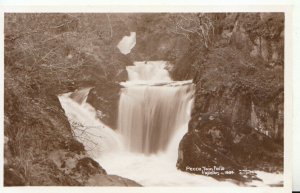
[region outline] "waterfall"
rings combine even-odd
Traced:
[[[175,132],[186,123],[188,122],[191,109],[189,104],[193,97],[194,91],[194,87],[191,81],[172,81],[167,70],[165,68],[165,62],[161,61],[155,62],[135,62],[133,66],[128,66],[127,69],[129,80],[122,84],[124,87],[121,93],[119,105],[118,120],[118,128],[124,139],[126,148],[134,152],[141,152],[146,154],[155,153],[166,150],[167,147]]]
[[[169,72],[165,69],[166,65],[166,62],[162,61],[148,61],[146,62],[134,62],[134,65],[132,66],[128,66],[126,67],[128,75],[129,81],[151,81],[158,82],[167,81],[171,81],[171,79],[169,75]]]
[[[217,185],[226,186],[234,186],[234,184],[228,181],[218,181],[210,177],[192,174],[177,170],[176,165],[179,142],[188,129],[188,123],[193,103],[194,86],[191,81],[172,81],[167,70],[165,70],[166,63],[162,61],[154,62],[135,62],[133,66],[128,66],[127,69],[129,77],[129,81],[121,83],[123,87],[119,103],[118,122],[118,131],[116,132],[102,123],[97,117],[96,110],[89,104],[86,101],[90,88],[81,89],[72,93],[66,93],[58,96],[61,104],[69,120],[76,138],[83,143],[88,153],[93,157],[105,168],[108,173],[122,176],[136,181],[144,186],[213,186]],[[264,182],[256,181],[250,184],[259,186],[263,186],[282,179],[282,175],[268,174],[264,172],[259,173]]]
[[[58,97],[71,125],[74,135],[78,141],[82,142],[86,149],[89,154],[93,157],[99,157],[105,153],[120,149],[122,146],[119,135],[100,121],[97,117],[97,113],[95,109],[89,104],[86,101],[88,94],[91,88],[85,88],[78,91],[63,94],[58,96]]]

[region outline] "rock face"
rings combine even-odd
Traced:
[[[89,186],[141,186],[141,185],[132,180],[127,179],[119,176],[113,175],[95,175],[94,177],[90,178],[86,185]]]
[[[117,127],[116,122],[117,124],[118,104],[120,95],[120,91],[121,87],[118,83],[112,82],[99,82],[95,88],[91,89],[87,101],[89,103],[96,109],[98,113],[98,117],[107,125],[111,128],[116,129]]]
[[[7,175],[11,176],[11,173],[19,174],[19,178],[24,180],[23,181],[22,185],[79,185],[80,183],[66,175],[64,172],[60,171],[53,161],[48,156],[50,152],[59,150],[60,151],[68,152],[70,157],[83,154],[85,150],[82,144],[77,141],[73,138],[70,125],[62,110],[59,102],[56,97],[38,97],[25,103],[24,98],[15,99],[14,102],[21,100],[20,103],[11,103],[13,97],[15,93],[6,90],[5,104],[5,110],[7,117],[7,121],[5,124],[5,133],[8,137],[8,141],[6,145],[5,158],[7,160],[5,166],[5,176]],[[14,180],[4,177],[4,186],[14,186],[19,184],[17,178]],[[20,88],[19,91],[23,92]]]
[[[244,169],[262,170],[272,172],[283,171],[283,103],[284,99],[283,76],[283,30],[283,14],[229,14],[223,18],[223,24],[216,41],[213,47],[206,51],[199,49],[197,54],[187,62],[192,61],[195,69],[193,73],[188,72],[185,76],[194,77],[194,82],[196,86],[195,105],[189,125],[189,130],[180,143],[177,166],[180,170],[202,174],[198,171],[189,171],[186,167],[205,167],[222,166],[229,170],[234,170],[236,175],[227,175],[226,178],[242,178],[238,171]],[[230,28],[226,23],[235,24]],[[174,71],[176,76],[176,68],[184,67],[176,67]],[[218,175],[212,176],[220,179]],[[177,78],[181,78],[177,73]]]

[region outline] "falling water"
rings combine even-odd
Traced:
[[[165,62],[158,61],[160,62],[136,62],[134,66],[127,67],[129,77],[129,81],[122,84],[124,86],[120,97],[118,117],[118,127],[122,136],[124,137],[126,147],[131,151],[136,152],[141,152],[146,154],[155,153],[166,150],[167,146],[175,132],[189,120],[190,105],[189,105],[193,97],[194,87],[191,81],[186,85],[187,81],[182,81],[182,86],[180,81],[175,84],[171,79],[168,72],[165,68]],[[161,82],[160,86],[156,85]]]
[[[119,135],[112,130],[101,122],[97,117],[96,111],[90,104],[86,103],[87,96],[91,88],[85,88],[78,91],[71,93],[66,93],[58,96],[58,97],[72,127],[74,136],[81,142],[84,144],[85,148],[92,157],[97,157],[102,154],[112,151],[120,149],[122,146]]]
[[[75,137],[84,144],[89,153],[105,168],[108,173],[122,176],[136,181],[144,186],[213,186],[217,185],[226,186],[234,186],[234,183],[227,181],[218,181],[210,177],[192,174],[177,170],[176,166],[178,147],[180,141],[188,129],[188,123],[193,103],[194,86],[191,81],[172,81],[167,70],[165,70],[166,63],[162,61],[154,62],[136,62],[134,66],[127,67],[129,78],[127,82],[120,83],[123,87],[120,99],[118,117],[118,131],[116,132],[106,126],[97,118],[96,111],[86,100],[90,88],[81,89],[72,93],[60,94],[59,99],[73,128]],[[271,174],[263,172],[258,172],[259,176],[264,181],[255,181],[248,185],[265,186],[268,184],[274,184],[282,179],[282,174]]]
[[[158,82],[171,81],[171,79],[169,75],[169,72],[165,69],[166,65],[166,62],[162,61],[148,61],[146,62],[134,62],[134,66],[127,66],[126,68],[128,73],[128,77],[130,82],[137,81],[148,81],[148,83],[154,82]]]

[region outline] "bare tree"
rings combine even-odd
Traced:
[[[193,37],[199,39],[203,42],[206,48],[208,48],[212,43],[212,39],[214,35],[214,28],[212,20],[204,13],[183,13],[181,14],[175,14],[171,17],[171,21],[174,25],[174,27],[172,30],[174,33],[179,34],[184,36],[191,41],[192,41]]]

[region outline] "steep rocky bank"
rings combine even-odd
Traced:
[[[115,48],[114,44],[120,39],[127,28],[117,17],[111,18],[105,14],[93,14],[89,15],[75,14],[5,14],[5,95],[4,99],[5,105],[4,128],[5,141],[4,186],[27,185],[74,185],[78,186],[86,185],[109,186],[113,185],[124,186],[139,186],[136,182],[120,177],[108,175],[104,169],[97,162],[90,158],[84,146],[75,139],[72,129],[57,97],[58,94],[74,91],[83,87],[93,87],[98,82],[108,82],[108,77],[117,76],[124,65],[122,59],[118,58],[118,52],[113,53]],[[122,35],[115,32],[113,37],[108,27],[110,21],[115,29],[122,28]]]
[[[240,178],[239,171],[243,169],[260,170],[271,172],[283,172],[283,103],[284,99],[283,76],[283,14],[263,14],[232,14],[224,15],[222,27],[212,47],[205,51],[198,49],[198,55],[194,55],[187,62],[192,62],[195,70],[185,76],[193,77],[196,87],[195,104],[192,117],[189,123],[189,132],[185,135],[180,144],[177,167],[185,172],[187,167],[204,167],[222,166],[229,170],[234,170],[236,175],[225,176],[231,178]],[[230,22],[232,27],[225,24]],[[175,68],[174,75],[178,74]],[[181,70],[182,66],[177,68]]]

